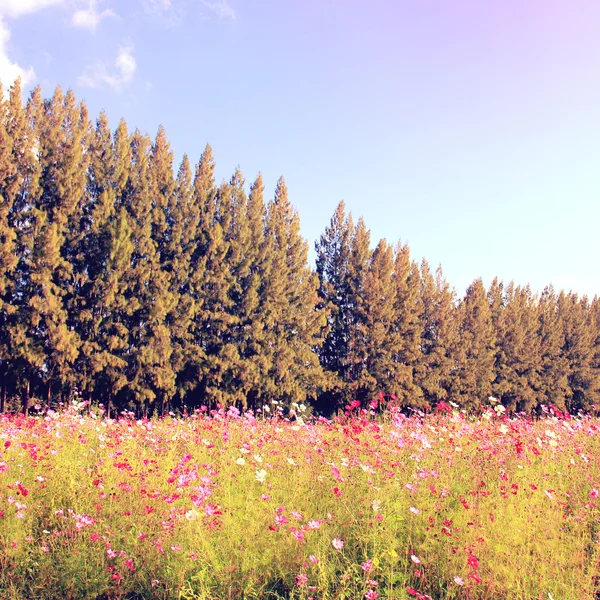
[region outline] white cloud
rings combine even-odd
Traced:
[[[220,18],[228,18],[235,19],[236,14],[233,8],[229,4],[227,0],[217,0],[214,2],[210,2],[207,0],[202,0],[202,4],[211,10]]]
[[[63,5],[66,0],[0,0],[0,16],[15,18],[27,14],[35,12],[47,7],[54,6]]]
[[[0,15],[0,81],[4,87],[9,87],[17,77],[21,77],[23,86],[26,85],[34,80],[35,74],[32,67],[25,69],[10,60],[7,53],[7,48],[10,37],[10,31]]]
[[[79,76],[78,81],[80,85],[93,88],[100,89],[107,86],[118,92],[133,80],[137,65],[131,46],[122,46],[119,50],[116,60],[114,64],[115,68],[111,73],[103,61],[99,61],[94,64],[87,67],[82,75]]]
[[[90,0],[88,7],[77,10],[73,13],[72,20],[72,24],[75,26],[95,30],[98,25],[103,18],[111,16],[116,16],[114,12],[110,9],[107,9],[101,12],[97,9],[95,0]]]
[[[35,74],[32,67],[24,68],[11,60],[8,54],[8,49],[11,34],[5,19],[16,18],[33,13],[48,7],[63,5],[66,0],[0,0],[0,80],[4,86],[10,86],[17,77],[21,77],[23,85],[31,83],[35,78]]]

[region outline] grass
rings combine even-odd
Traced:
[[[13,599],[71,598],[300,599],[414,598],[422,599],[595,599],[600,592],[600,499],[600,421],[593,418],[512,419],[489,411],[475,420],[460,414],[406,417],[398,413],[376,418],[363,412],[337,421],[284,418],[259,419],[233,411],[138,422],[128,415],[113,421],[80,412],[81,405],[33,417],[0,415],[0,598]]]

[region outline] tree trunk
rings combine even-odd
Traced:
[[[23,412],[25,416],[27,416],[29,407],[30,399],[30,379],[27,379],[24,390],[23,395],[22,401],[23,405]]]

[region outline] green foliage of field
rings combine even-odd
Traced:
[[[592,418],[568,419],[512,420],[490,410],[474,421],[462,413],[409,418],[397,412],[378,419],[363,413],[335,421],[277,417],[266,420],[228,410],[205,416],[136,421],[127,415],[116,421],[72,409],[33,417],[0,416],[0,598],[12,599],[72,598],[301,599],[415,598],[426,599],[594,599],[599,592],[600,476],[600,421]]]

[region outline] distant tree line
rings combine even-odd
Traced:
[[[537,297],[527,288],[494,281],[487,291],[478,279],[459,300],[440,272],[411,260],[409,246],[379,241],[374,249],[363,219],[354,222],[341,202],[317,245],[316,272],[308,265],[308,249],[283,179],[278,181],[273,198],[266,201],[260,173],[246,195],[244,178],[238,168],[228,182],[215,183],[212,150],[207,146],[195,167],[185,155],[176,173],[166,132],[160,127],[154,140],[121,122],[113,133],[103,113],[93,125],[84,104],[59,89],[46,101],[37,87],[23,106],[19,80],[0,99],[0,413],[19,404],[24,411],[37,403],[50,407],[75,397],[105,406],[112,414],[127,408],[146,415],[222,405],[256,409],[272,401],[309,403],[328,414],[355,400],[390,399],[402,406],[433,408],[442,401],[473,409],[492,395],[510,410],[532,412],[547,403],[567,411],[588,410],[600,402],[600,302],[549,288]]]

